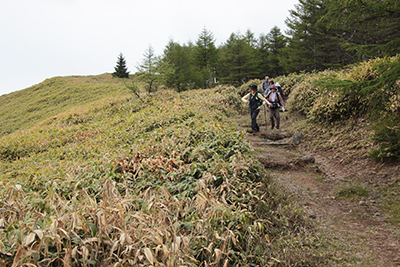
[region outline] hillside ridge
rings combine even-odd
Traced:
[[[79,106],[90,104],[92,102],[100,100],[105,97],[115,97],[121,95],[127,95],[128,93],[122,81],[107,74],[84,76],[75,76],[57,77],[49,78],[40,83],[19,91],[0,96],[0,126],[0,137],[20,129],[27,129],[44,120],[50,117],[69,110]]]

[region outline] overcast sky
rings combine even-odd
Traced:
[[[204,27],[213,34],[217,47],[226,41],[232,33],[244,33],[249,29],[258,37],[262,34],[267,34],[274,26],[278,26],[283,34],[287,27],[284,21],[289,15],[289,10],[293,10],[299,0],[249,0],[245,1],[235,0],[0,0],[0,95],[24,89],[56,76],[85,75],[96,75],[113,72],[120,52],[124,55],[128,69],[131,73],[137,72],[136,65],[142,61],[144,53],[151,44],[156,54],[160,56],[170,39],[183,44],[191,41],[195,43]]]

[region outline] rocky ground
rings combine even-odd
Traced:
[[[282,118],[281,129],[277,130],[268,129],[269,122],[265,120],[264,115],[261,111],[258,120],[261,127],[260,132],[253,134],[246,133],[246,137],[258,153],[259,161],[263,163],[274,180],[295,196],[308,214],[323,230],[329,232],[335,240],[342,241],[346,246],[338,253],[338,257],[349,254],[353,260],[348,266],[400,266],[400,229],[386,222],[379,187],[390,182],[392,177],[399,177],[399,166],[387,166],[373,162],[363,151],[357,150],[357,153],[343,152],[343,147],[329,139],[332,145],[328,146],[323,144],[325,137],[311,131],[301,135],[293,142],[293,135],[298,133],[299,126],[302,122],[288,113],[281,113]],[[368,190],[369,195],[364,197],[340,199],[337,192],[352,185],[360,185]],[[250,130],[250,117],[246,115],[237,118],[237,122],[241,130]],[[319,147],[314,140],[322,138],[322,143]]]

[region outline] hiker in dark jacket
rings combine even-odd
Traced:
[[[250,109],[251,121],[251,126],[252,130],[248,131],[250,133],[254,133],[259,132],[259,127],[256,120],[258,115],[260,111],[261,105],[263,104],[263,100],[267,105],[273,106],[272,105],[268,100],[263,97],[261,93],[258,92],[257,87],[256,85],[252,85],[249,93],[242,98],[242,101],[249,104]]]
[[[284,109],[284,102],[282,97],[277,90],[275,85],[271,85],[271,92],[267,94],[266,98],[271,104],[269,108],[270,117],[271,125],[271,129],[274,129],[275,125],[275,119],[276,121],[276,129],[280,129],[280,115],[279,111],[281,107]]]

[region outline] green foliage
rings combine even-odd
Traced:
[[[400,160],[400,127],[399,129],[400,122],[400,118],[399,114],[394,114],[388,118],[383,118],[379,119],[374,125],[375,134],[373,139],[380,144],[379,148],[373,149],[370,153],[373,158],[377,161],[390,160]]]
[[[144,53],[144,57],[141,64],[137,66],[138,71],[141,72],[142,75],[139,76],[139,79],[145,83],[147,88],[146,91],[149,93],[156,91],[159,83],[160,82],[159,67],[158,68],[159,63],[159,59],[160,58],[155,55],[154,50],[150,44],[148,48]],[[135,88],[131,87],[131,90]],[[136,91],[138,90],[133,90]]]
[[[387,109],[390,97],[394,96],[398,90],[396,84],[396,80],[400,72],[399,63],[399,56],[394,58],[378,59],[352,66],[340,72],[328,71],[317,73],[305,79],[302,83],[298,84],[294,90],[296,100],[293,104],[294,109],[302,112],[308,116],[314,121],[323,123],[330,122],[366,114],[374,115],[379,114]]]
[[[293,111],[299,112],[307,116],[310,121],[322,124],[329,124],[348,120],[350,119],[354,121],[361,116],[366,116],[376,122],[374,126],[374,140],[381,146],[371,151],[371,155],[375,160],[379,161],[387,159],[394,160],[399,159],[399,132],[398,128],[400,108],[399,99],[400,89],[398,77],[400,76],[400,56],[395,57],[376,59],[350,66],[341,71],[327,71],[311,74],[304,74],[301,82],[293,87],[291,93],[291,97],[288,104]]]
[[[193,63],[192,53],[192,49],[191,45],[182,45],[172,40],[170,40],[164,51],[164,54],[161,60],[160,65],[160,70],[162,78],[165,84],[169,88],[173,88],[179,92],[184,91],[191,89],[196,88],[196,76],[195,69]]]
[[[289,34],[288,45],[280,50],[278,56],[280,63],[288,73],[293,72],[305,71],[310,72],[315,70],[320,71],[327,69],[338,68],[354,62],[354,56],[341,47],[342,41],[339,37],[342,33],[340,30],[330,29],[327,22],[322,20],[329,10],[329,1],[319,0],[305,0],[296,5],[294,10],[290,10],[290,17],[286,19],[286,23],[289,28],[287,32]]]
[[[214,81],[215,75],[216,63],[218,59],[217,50],[215,46],[215,42],[213,34],[205,28],[204,28],[197,38],[196,45],[193,49],[194,63],[197,75],[195,75],[200,77],[196,79],[197,86],[201,88],[205,85],[207,87],[211,87]]]
[[[247,39],[243,36],[239,34],[232,34],[228,40],[224,45],[220,47],[219,52],[219,64],[217,69],[217,73],[223,83],[227,83],[236,86],[238,86],[252,79],[257,78],[258,71],[257,69],[259,64],[255,49],[250,45]]]
[[[118,64],[114,67],[115,71],[112,75],[114,76],[112,77],[123,78],[129,78],[129,72],[127,69],[126,62],[124,57],[122,53],[120,53],[118,57],[117,63]]]
[[[273,77],[284,74],[285,70],[282,65],[279,58],[280,51],[287,46],[287,38],[283,35],[278,27],[274,26],[271,30],[266,36],[267,46],[267,50],[269,53],[267,60],[261,64],[268,64],[268,66],[264,72],[260,74],[260,78],[262,74],[268,73],[269,76]]]
[[[327,2],[328,5],[327,12],[323,19],[331,30],[337,31],[341,32],[340,38],[343,42],[344,46],[347,50],[356,52],[359,59],[364,60],[379,57],[394,56],[400,52],[399,48],[400,36],[400,6],[398,2],[389,0],[377,1],[370,0],[360,1],[353,0],[345,1],[335,0]]]

